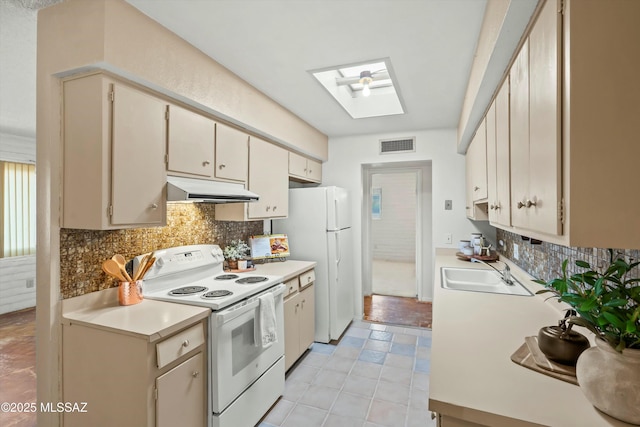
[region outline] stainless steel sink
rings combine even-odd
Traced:
[[[484,269],[456,268],[452,267],[441,267],[441,286],[446,289],[477,292],[504,294],[523,296],[532,296],[533,294],[518,281],[512,278],[514,285],[507,285],[502,279],[498,273],[492,270]]]

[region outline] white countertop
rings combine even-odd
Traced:
[[[512,362],[509,357],[524,343],[524,337],[536,335],[541,327],[555,325],[564,314],[561,305],[554,300],[546,300],[549,294],[528,297],[443,289],[441,285],[441,267],[489,268],[481,264],[458,260],[455,256],[455,250],[439,249],[436,254],[433,311],[433,328],[429,406],[432,411],[473,422],[494,426],[526,426],[537,425],[566,427],[609,426],[629,426],[596,410],[586,399],[578,386],[541,374]],[[514,277],[534,293],[543,287],[532,282],[529,275],[509,261],[501,258],[510,265]],[[499,261],[495,267],[502,268]]]
[[[317,264],[316,262],[292,260],[288,260],[283,262],[277,261],[261,264],[255,264],[257,273],[268,275],[272,275],[283,276],[283,281],[286,281],[314,268]]]
[[[69,299],[63,301],[63,313],[62,318],[63,324],[71,325],[77,324],[120,333],[135,336],[153,342],[165,337],[209,316],[211,312],[210,308],[145,299],[138,304],[127,306],[120,306],[118,302],[118,288],[113,288]]]

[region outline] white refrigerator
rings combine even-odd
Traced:
[[[349,203],[348,190],[332,186],[326,187],[295,188],[289,190],[289,215],[287,219],[272,220],[272,229],[273,233],[286,233],[288,237],[292,260],[296,259],[317,262],[315,288],[315,341],[325,343],[339,338],[354,317],[354,310],[353,232],[351,228],[351,212]]]

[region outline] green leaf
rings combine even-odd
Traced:
[[[589,263],[581,260],[576,260],[575,265],[576,263],[576,266],[584,268],[591,269],[591,267]]]
[[[626,299],[616,298],[618,299],[613,299],[603,304],[604,306],[609,307],[619,307],[626,306],[628,302]]]
[[[624,329],[626,327],[626,323],[615,315],[611,313],[607,312],[603,312],[602,315],[612,324],[616,327],[620,329]]]
[[[635,322],[631,320],[628,320],[626,323],[626,327],[625,332],[629,334],[632,334],[636,332],[637,330],[637,326]]]
[[[593,297],[585,301],[580,305],[580,310],[583,311],[589,311],[595,307],[597,302],[597,298]]]

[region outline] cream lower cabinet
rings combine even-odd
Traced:
[[[289,152],[289,177],[297,181],[306,182],[321,182],[322,178],[322,163],[309,159],[295,153]]]
[[[285,283],[287,287],[284,303],[285,339],[285,368],[287,371],[311,345],[313,343],[315,334],[315,305],[314,286],[315,274],[313,269]]]
[[[62,227],[101,230],[165,225],[166,221],[166,176],[165,155],[166,135],[165,102],[145,92],[102,74],[92,75],[70,79],[63,82],[63,153]]]
[[[111,331],[72,323],[63,325],[63,396],[65,402],[86,402],[86,412],[64,412],[64,427],[105,426],[142,427],[206,427],[207,387],[207,354],[205,346],[206,320],[189,326],[159,341],[154,341],[152,337],[145,338],[118,331]]]

